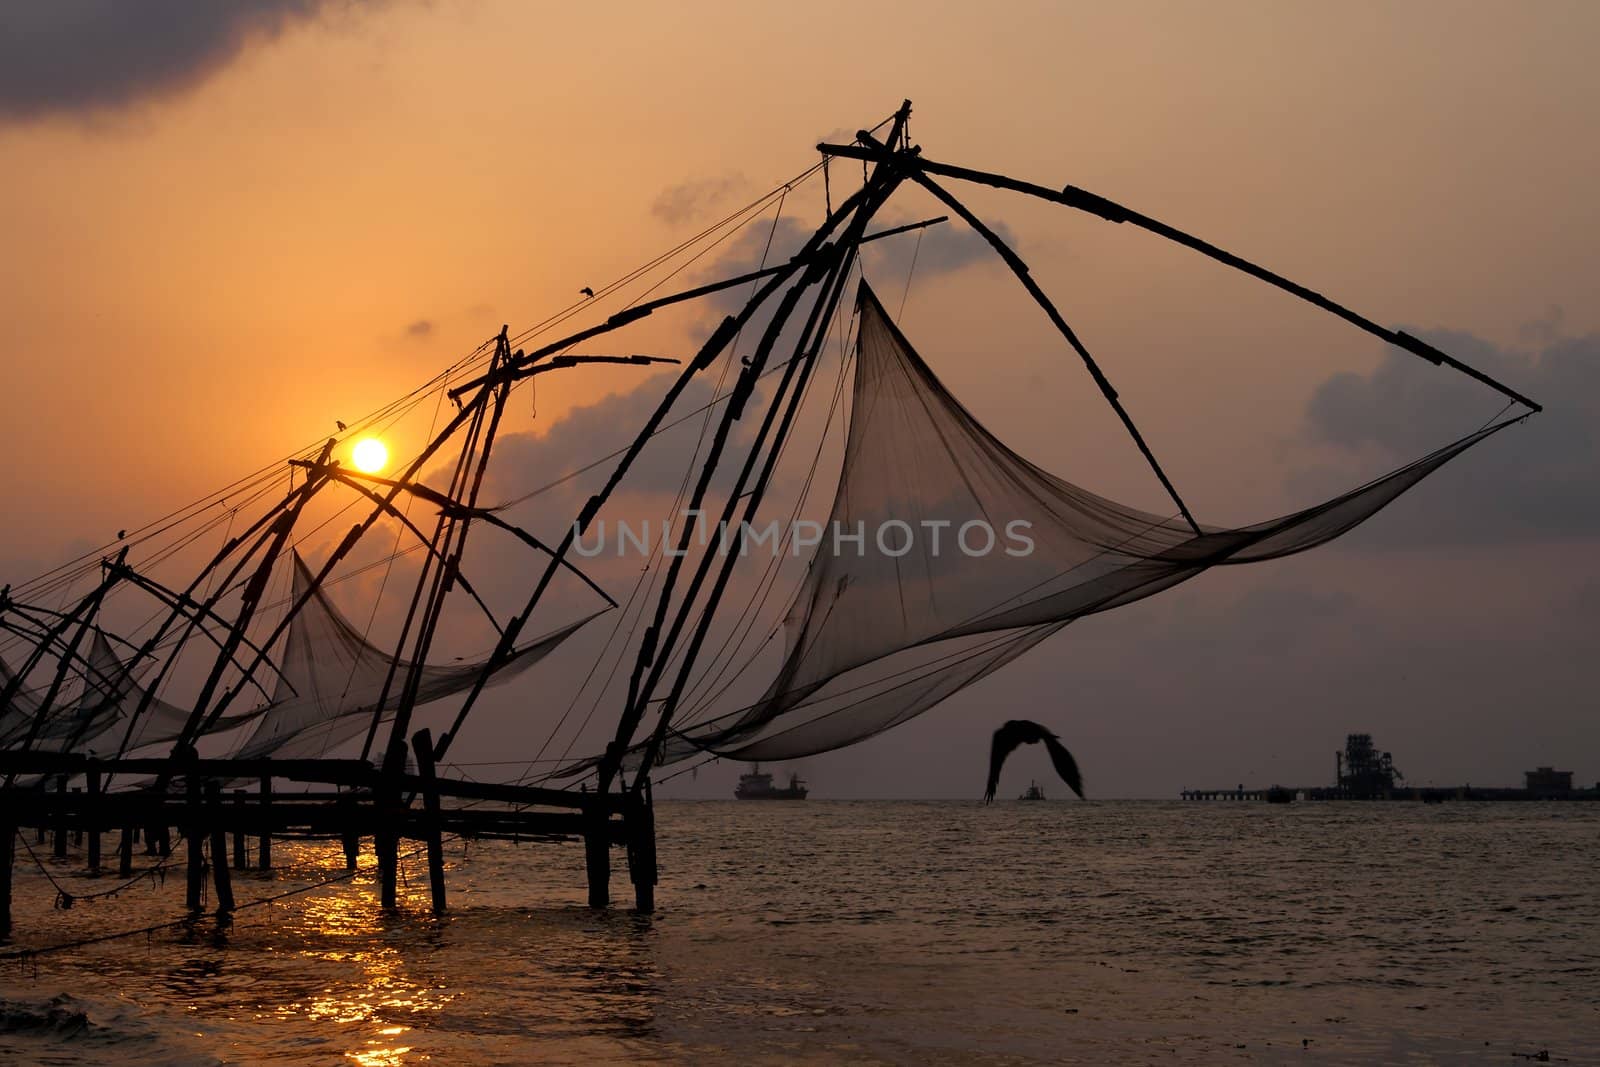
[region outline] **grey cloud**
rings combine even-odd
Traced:
[[[272,38],[297,21],[305,20],[332,6],[335,0],[208,0],[204,3],[175,0],[52,0],[48,2],[0,4],[0,121],[27,121],[65,115],[110,112],[149,99],[192,88],[228,64],[251,43]]]
[[[869,246],[866,254],[870,275],[885,279],[904,280],[915,262],[916,277],[934,276],[953,272],[987,259],[1000,262],[990,245],[976,232],[957,219],[953,219],[920,231],[886,239]],[[1002,221],[985,219],[985,223],[1004,241],[1014,249],[1018,247],[1018,241],[1013,231]],[[880,219],[880,227],[884,229],[919,220],[908,218]]]
[[[419,319],[409,324],[405,329],[406,336],[416,339],[426,338],[434,332],[435,326],[432,321],[425,319]]]
[[[712,212],[746,187],[748,183],[742,175],[736,174],[687,180],[662,190],[651,206],[651,213],[671,225],[708,219]]]
[[[1427,341],[1545,404],[1547,410],[1479,445],[1419,486],[1408,503],[1354,536],[1362,544],[1479,543],[1600,536],[1600,441],[1600,335],[1555,341],[1533,356],[1508,352],[1469,334],[1434,330],[1421,334]],[[1504,401],[1468,378],[1391,349],[1372,375],[1338,374],[1319,387],[1308,406],[1307,425],[1313,437],[1354,453],[1375,454],[1392,467],[1407,462],[1464,434],[1495,414]]]

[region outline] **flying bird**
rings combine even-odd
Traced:
[[[587,286],[580,289],[580,293],[584,295],[588,298],[594,298],[595,294],[594,290]]]
[[[336,426],[339,431],[345,431],[347,428],[346,424],[339,420],[336,420]]]
[[[997,788],[1002,767],[1009,754],[1020,745],[1043,742],[1060,777],[1081,799],[1083,795],[1081,775],[1072,755],[1059,741],[1055,734],[1040,724],[1026,720],[1011,720],[995,731],[992,742],[985,803],[992,802]]]

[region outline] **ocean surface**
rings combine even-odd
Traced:
[[[659,805],[661,882],[655,916],[635,916],[619,851],[613,889],[622,906],[600,914],[585,909],[579,845],[449,844],[450,915],[430,918],[421,857],[407,859],[402,914],[381,916],[367,852],[357,878],[217,919],[0,964],[0,1063],[79,1064],[237,1063],[322,1064],[726,1063],[1515,1064],[1544,1052],[1552,1062],[1600,1064],[1600,804],[1532,804],[1064,802],[807,802],[801,803],[669,802]],[[15,949],[140,927],[182,915],[182,872],[65,911],[52,908],[55,892],[19,845]],[[277,843],[277,871],[234,875],[241,903],[312,883],[344,868],[336,845]],[[116,882],[43,858],[68,892],[88,893]]]

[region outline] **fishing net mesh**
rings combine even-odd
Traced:
[[[858,295],[859,325],[852,409],[842,472],[821,548],[785,621],[787,655],[761,700],[670,734],[662,763],[707,751],[745,760],[792,759],[851,744],[907,720],[1007,663],[1074,619],[1139,600],[1215,567],[1268,560],[1319,546],[1356,527],[1449,460],[1515,419],[1490,425],[1361,487],[1305,510],[1247,527],[1191,529],[1180,517],[1151,514],[1106,499],[1042,470],[998,441],[944,388],[863,282]]]

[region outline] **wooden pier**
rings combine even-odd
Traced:
[[[186,900],[190,910],[201,910],[208,867],[218,913],[234,909],[230,870],[247,868],[252,842],[258,869],[271,869],[273,837],[327,837],[344,841],[347,864],[353,869],[362,838],[370,839],[378,861],[381,906],[395,908],[400,841],[417,841],[425,845],[433,913],[446,911],[443,836],[520,841],[583,841],[591,907],[610,906],[611,849],[624,846],[638,911],[652,911],[656,878],[653,802],[648,783],[624,792],[596,793],[524,785],[474,782],[437,775],[428,730],[414,734],[415,773],[389,773],[361,759],[95,759],[80,755],[25,752],[0,753],[0,772],[10,784],[0,789],[0,938],[9,937],[17,835],[32,831],[40,842],[52,834],[55,858],[65,858],[68,833],[84,840],[88,873],[100,874],[108,854],[121,877],[131,876],[134,847],[142,836],[146,852],[165,855],[179,837],[186,851]],[[117,845],[107,854],[101,843],[110,832],[118,834]]]

